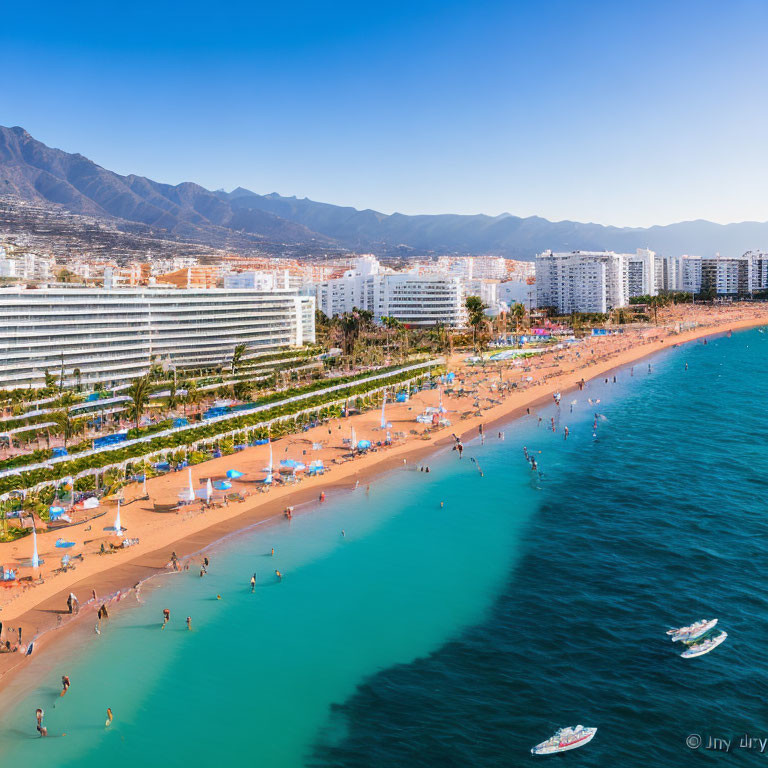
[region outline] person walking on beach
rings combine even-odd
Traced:
[[[255,593],[255,587],[256,583],[255,572],[250,579],[251,593]]]
[[[47,728],[43,724],[44,711],[40,707],[36,711],[36,719],[37,723],[36,728],[41,737],[47,736]]]

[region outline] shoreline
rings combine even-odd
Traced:
[[[78,619],[88,615],[107,598],[101,597],[94,603],[84,601],[80,613],[58,623],[66,611],[62,610],[69,592],[112,596],[109,605],[116,605],[154,576],[167,572],[171,549],[186,561],[226,538],[261,524],[278,522],[285,507],[316,502],[321,492],[352,489],[358,484],[368,483],[393,470],[421,459],[453,444],[452,433],[460,434],[463,440],[477,437],[480,424],[486,431],[502,423],[509,424],[536,407],[550,403],[555,392],[565,393],[577,389],[582,377],[587,383],[643,358],[702,338],[768,324],[768,311],[745,319],[716,322],[679,333],[650,329],[666,335],[640,341],[627,349],[593,362],[589,360],[570,371],[561,371],[526,389],[511,392],[506,400],[464,420],[455,419],[450,426],[440,428],[424,439],[414,438],[375,453],[369,453],[340,465],[329,465],[326,475],[304,479],[299,486],[281,486],[264,495],[249,496],[244,502],[217,510],[209,510],[189,520],[174,520],[175,525],[157,531],[153,539],[127,561],[122,551],[113,556],[123,561],[113,563],[110,558],[95,558],[89,555],[87,576],[69,573],[19,595],[17,603],[6,604],[0,615],[4,628],[22,626],[26,642],[35,641],[35,656],[50,656],[57,645],[55,641],[84,626]],[[4,691],[18,672],[24,669],[25,654],[17,653],[0,654],[0,693]],[[209,470],[234,460],[230,455],[195,466]],[[291,445],[292,435],[275,442],[275,446]],[[353,423],[358,417],[331,421]],[[177,483],[187,475],[173,472]],[[166,475],[157,480],[174,481]],[[486,370],[495,370],[492,363]]]

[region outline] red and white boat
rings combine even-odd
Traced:
[[[718,623],[718,619],[715,618],[710,620],[702,619],[688,626],[674,629],[667,630],[667,634],[670,635],[673,642],[680,641],[687,643],[693,641],[702,636],[712,629]]]
[[[581,725],[573,727],[560,728],[551,738],[537,745],[531,749],[531,753],[535,755],[547,755],[571,750],[583,746],[591,741],[597,732],[597,728],[593,727],[585,727]]]

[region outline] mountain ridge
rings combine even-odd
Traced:
[[[229,192],[222,190],[211,191],[191,181],[173,185],[132,174],[123,176],[104,168],[81,154],[51,148],[35,139],[22,127],[0,128],[0,194],[11,194],[29,202],[57,204],[71,212],[144,224],[153,230],[215,247],[227,245],[233,233],[255,246],[264,241],[335,247],[384,253],[445,253],[468,254],[488,253],[529,260],[542,250],[633,250],[642,246],[673,255],[685,253],[709,255],[717,251],[731,255],[768,245],[768,222],[744,222],[722,225],[700,219],[645,228],[610,226],[566,220],[552,221],[538,216],[520,217],[506,212],[493,217],[483,214],[391,214],[270,193],[262,195],[240,186]]]

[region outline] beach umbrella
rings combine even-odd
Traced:
[[[120,503],[119,498],[117,504],[117,509],[115,521],[115,525],[114,526],[116,535],[121,536],[123,535],[120,517]]]
[[[371,442],[370,440],[364,439],[365,440],[360,440],[357,444],[357,448],[360,450],[366,450],[370,448],[371,446]]]
[[[237,479],[243,476],[245,474],[235,469],[231,469],[226,472],[226,476],[231,479]]]
[[[269,460],[267,470],[267,475],[264,481],[267,485],[272,483],[273,467],[273,455],[271,439],[268,438],[269,452]]]
[[[75,543],[70,541],[66,541],[60,538],[55,541],[55,547],[60,548],[68,548],[73,547]]]
[[[52,515],[59,515],[64,513],[64,508],[60,506],[51,506],[49,509],[49,514]]]
[[[33,539],[33,543],[32,568],[39,568],[40,562],[37,545],[36,532],[34,525],[33,526],[32,535]]]
[[[230,489],[232,486],[231,482],[225,481],[218,481],[214,486],[216,489],[221,490],[226,490]]]

